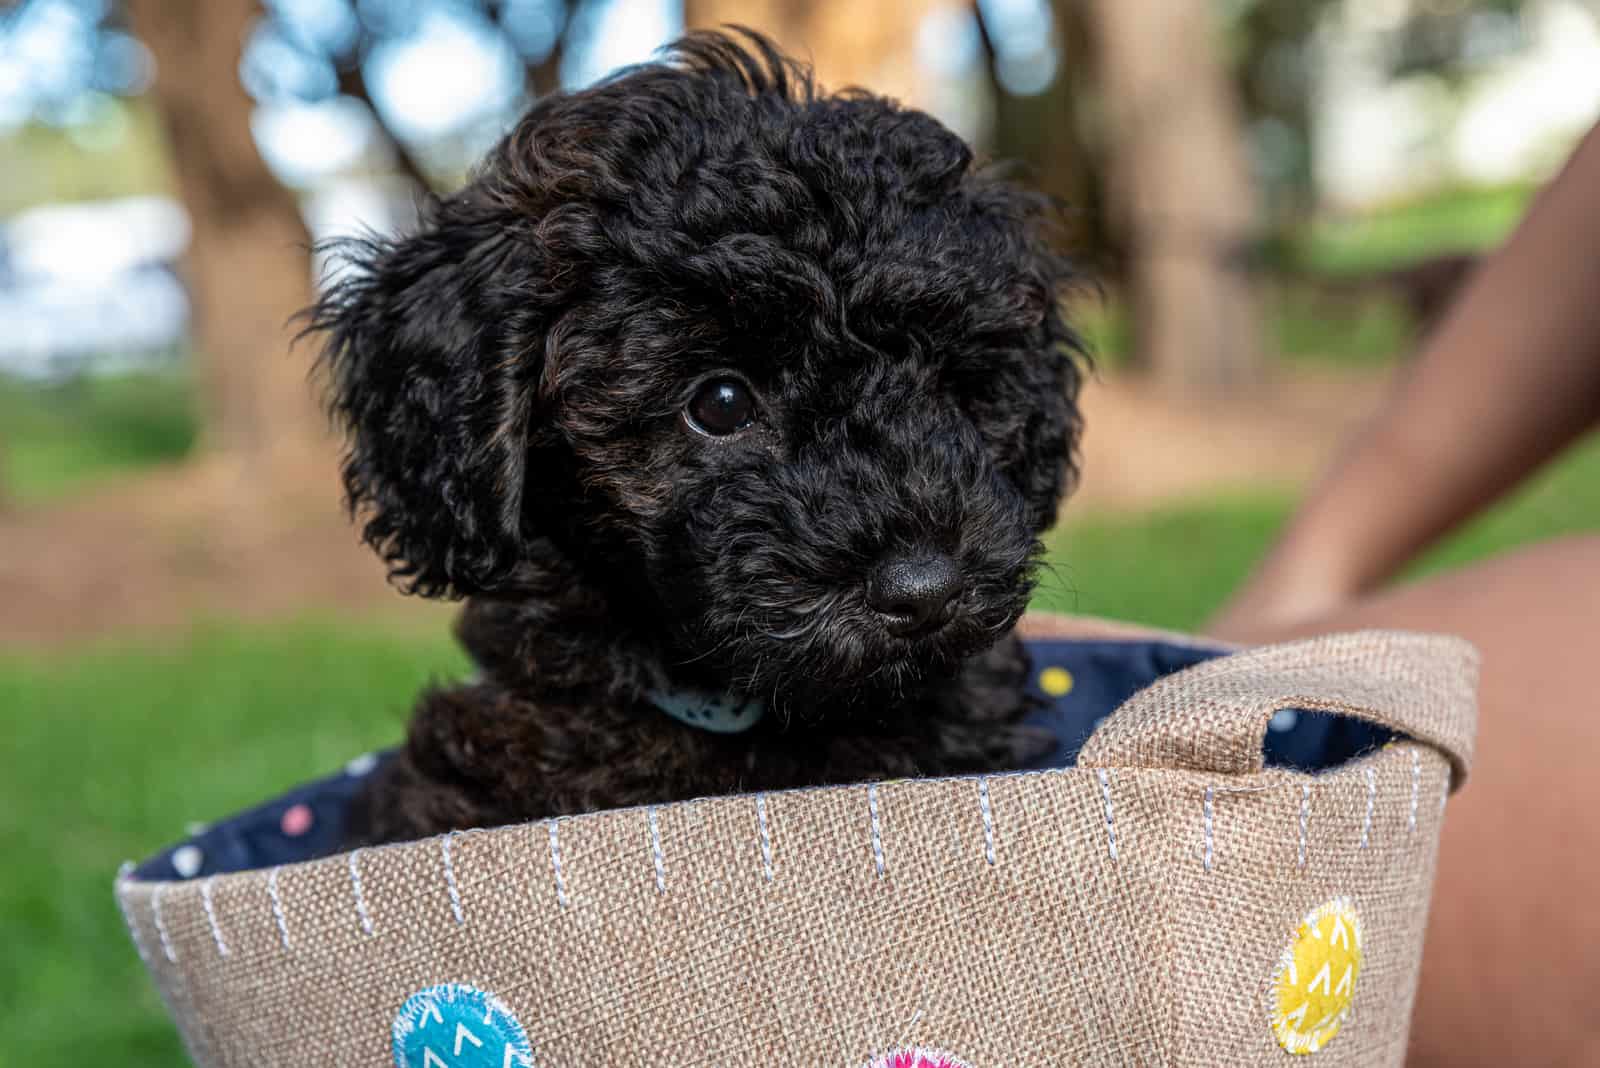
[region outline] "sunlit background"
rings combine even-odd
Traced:
[[[1308,241],[1312,267],[1339,268],[1340,224],[1451,196],[1477,200],[1415,235],[1415,246],[1372,253],[1402,263],[1485,244],[1515,213],[1521,188],[1545,175],[1600,110],[1600,5],[1582,0],[1230,0],[1213,4],[1259,202],[1260,236]],[[298,193],[313,237],[405,224],[419,173],[435,188],[449,188],[541,89],[578,87],[650,55],[684,28],[684,9],[674,0],[591,0],[587,2],[427,0],[274,0],[248,25],[237,73],[252,101],[251,130],[271,173]],[[168,358],[186,344],[184,288],[173,270],[189,238],[148,93],[156,62],[111,0],[28,0],[0,10],[0,370],[42,380]],[[891,88],[991,152],[1045,165],[1079,153],[1074,169],[1092,170],[1106,161],[1095,116],[1076,115],[1046,98],[1088,90],[1097,56],[1084,12],[1038,0],[987,0],[974,4],[908,0],[893,7],[904,55],[881,57]],[[803,41],[828,68],[827,38]],[[1069,195],[1083,177],[1041,181]],[[856,62],[845,74],[870,82],[877,71]]]
[[[1081,484],[1052,535],[1038,606],[1195,629],[1243,577],[1342,437],[1357,430],[1482,255],[1500,241],[1600,110],[1600,0],[575,0],[0,0],[0,856],[0,1026],[7,1065],[181,1064],[177,1043],[119,927],[108,889],[117,862],[399,737],[410,698],[424,681],[463,671],[443,609],[395,595],[341,512],[328,439],[288,320],[327,270],[309,250],[329,236],[407,227],[423,197],[457,188],[477,158],[532,101],[646,59],[686,27],[746,21],[815,64],[825,85],[865,84],[932,113],[1062,203],[1087,284],[1069,308],[1095,352]],[[1424,571],[1600,522],[1600,449],[1591,442],[1426,558]]]

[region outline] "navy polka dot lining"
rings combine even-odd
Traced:
[[[389,754],[379,753],[353,759],[340,773],[297,788],[276,799],[214,825],[197,829],[188,839],[151,858],[133,872],[139,880],[174,880],[295,863],[338,851],[347,808],[365,778],[383,764]],[[1048,703],[1029,720],[1054,732],[1058,747],[1037,764],[1038,769],[1071,766],[1096,725],[1129,697],[1155,680],[1225,653],[1217,649],[1145,640],[1049,640],[1031,641],[1034,691]],[[1263,752],[1268,765],[1314,772],[1336,767],[1393,739],[1393,733],[1365,722],[1330,714],[1285,710],[1273,718]],[[1039,678],[1052,669],[1056,683],[1049,688],[1062,693],[1047,696]]]

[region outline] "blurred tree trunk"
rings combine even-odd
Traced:
[[[196,362],[202,397],[203,447],[257,467],[322,441],[324,424],[308,384],[306,361],[289,355],[290,317],[313,299],[309,239],[295,195],[276,181],[256,149],[250,126],[252,103],[238,79],[242,43],[259,10],[256,0],[128,0],[133,29],[154,53],[158,70],[153,94],[162,117],[180,193],[193,229],[184,267],[193,307]]]
[[[565,54],[567,34],[571,32],[570,19],[552,45],[549,53],[537,63],[525,65],[525,83],[530,100],[535,100],[556,92],[561,88],[560,73]]]
[[[917,107],[926,104],[930,90],[915,58],[916,33],[923,18],[940,4],[940,0],[897,0],[893,3],[802,0],[684,0],[685,25],[691,28],[714,28],[728,22],[746,26],[771,36],[786,52],[814,64],[819,82],[829,90],[860,85]]]
[[[1218,48],[1213,5],[1206,0],[1094,0],[1090,6],[1110,130],[1110,193],[1129,246],[1130,311],[1136,339],[1136,360],[1175,393],[1217,390],[1255,378],[1262,363],[1258,306],[1246,263],[1257,225],[1256,195],[1248,168],[1240,119]]]
[[[1098,280],[1109,281],[1118,277],[1123,253],[1105,205],[1104,150],[1095,122],[1093,105],[1098,87],[1098,66],[1082,4],[1074,0],[1054,0],[1052,6],[1060,58],[1056,77],[1043,92],[1022,96],[1007,92],[999,75],[999,57],[980,3],[972,0],[971,11],[979,30],[982,61],[993,106],[993,119],[983,153],[999,162],[1025,162],[1030,183],[1064,203],[1070,250]]]

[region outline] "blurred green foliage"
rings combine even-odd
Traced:
[[[1348,367],[1378,366],[1405,355],[1415,341],[1416,328],[1398,290],[1383,277],[1388,273],[1445,254],[1485,251],[1505,238],[1521,217],[1536,190],[1528,184],[1492,187],[1459,187],[1426,197],[1391,204],[1357,216],[1317,218],[1293,239],[1270,247],[1261,277],[1263,302],[1277,356],[1293,361]],[[1071,313],[1096,360],[1103,367],[1123,367],[1133,337],[1117,294],[1109,288],[1099,294],[1086,294],[1073,301]]]
[[[129,102],[107,100],[92,121],[70,131],[40,123],[27,123],[8,136],[0,136],[0,218],[36,205],[170,192],[172,186],[158,114],[147,101]]]
[[[9,498],[25,505],[53,499],[107,477],[183,457],[192,448],[198,431],[191,380],[184,371],[173,371],[130,374],[77,376],[47,386],[0,377],[0,484]]]

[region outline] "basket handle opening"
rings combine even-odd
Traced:
[[[1246,775],[1264,769],[1263,746],[1271,717],[1282,708],[1328,712],[1369,721],[1437,749],[1452,766],[1452,789],[1459,789],[1470,769],[1476,721],[1478,654],[1470,644],[1458,638],[1396,631],[1367,631],[1321,637],[1247,650],[1205,662],[1163,678],[1131,697],[1097,728],[1079,753],[1078,766],[1163,768]]]

